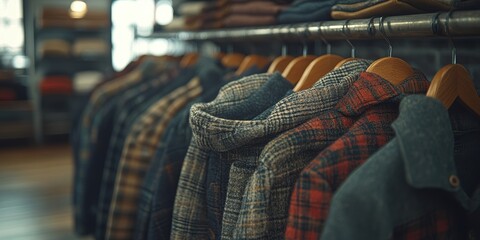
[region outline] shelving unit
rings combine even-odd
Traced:
[[[20,138],[28,138],[32,137],[33,127],[31,121],[33,112],[33,108],[31,100],[20,100],[16,101],[0,101],[0,113],[1,117],[0,132],[0,140]]]
[[[69,76],[73,80],[74,74],[83,71],[98,71],[104,73],[112,72],[111,56],[110,52],[106,52],[99,55],[85,56],[71,54],[67,56],[62,56],[50,55],[40,56],[36,50],[36,70],[38,82],[44,77],[53,74],[51,73]],[[40,95],[42,117],[41,120],[43,135],[49,135],[68,134],[70,129],[71,115],[73,104],[76,99],[82,97],[73,92],[71,94],[62,96],[57,94],[53,95]],[[35,40],[36,45],[47,39],[58,38],[67,41],[73,46],[74,42],[80,39],[91,38],[101,39],[108,43],[109,42],[109,29],[86,29],[64,28],[37,28]],[[57,104],[47,104],[50,102],[58,102],[68,103],[66,104],[60,104],[59,108]]]
[[[35,140],[40,144],[46,136],[70,133],[73,112],[76,112],[77,101],[84,98],[85,93],[78,93],[74,91],[65,94],[53,93],[43,94],[40,88],[41,81],[47,76],[64,76],[70,78],[72,85],[75,74],[84,71],[96,71],[107,75],[113,72],[111,53],[111,25],[109,17],[105,25],[105,17],[98,20],[103,23],[95,26],[89,18],[81,19],[66,19],[69,21],[61,21],[68,13],[70,1],[36,0],[26,0],[25,10],[26,22],[26,45],[31,47],[27,51],[28,56],[31,61],[29,71],[29,85],[33,111]],[[82,55],[74,54],[73,49],[75,42],[82,39],[98,39],[104,42],[107,50],[99,54],[92,54]],[[65,55],[40,55],[39,50],[42,42],[50,39],[59,39],[69,43],[70,51]],[[110,1],[103,2],[89,2],[89,4],[104,5],[99,8],[89,8],[89,12],[96,14],[100,12],[106,12],[106,17],[110,15]],[[48,8],[50,12],[46,15],[42,11]],[[58,11],[62,14],[54,14]],[[96,19],[100,15],[94,15]]]

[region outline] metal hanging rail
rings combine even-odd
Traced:
[[[380,18],[372,18],[370,19],[340,20],[297,24],[258,27],[197,31],[186,31],[157,33],[150,36],[152,38],[163,38],[176,39],[186,41],[243,41],[247,40],[270,41],[274,38],[284,40],[313,39],[320,39],[322,38],[331,40],[338,39],[363,39],[382,38],[379,32]],[[390,38],[413,38],[446,36],[445,25],[448,13],[444,12],[441,13],[434,13],[384,17],[384,27],[386,36]],[[456,11],[452,12],[449,20],[450,35],[453,37],[465,37],[480,36],[480,10],[472,10],[470,11]]]

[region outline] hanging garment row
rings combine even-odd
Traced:
[[[462,239],[479,237],[479,187],[480,100],[468,71],[460,64],[447,64],[429,81],[424,74],[401,59],[389,57],[373,61],[353,57],[346,59],[333,55],[291,57],[283,56],[273,60],[256,55],[244,57],[240,54],[218,54],[214,59],[192,53],[181,58],[144,56],[131,63],[122,72],[94,88],[72,134],[75,163],[74,198],[76,232],[82,235],[93,234],[96,239],[430,239]]]

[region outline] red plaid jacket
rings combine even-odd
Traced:
[[[314,119],[312,125],[318,128],[332,129],[332,133],[337,129],[345,129],[345,124],[349,126],[344,134],[325,149],[312,161],[303,170],[298,178],[291,197],[288,221],[286,231],[286,239],[318,239],[327,218],[332,196],[337,189],[354,170],[366,161],[368,157],[388,142],[395,135],[390,125],[397,118],[401,99],[407,94],[424,93],[428,89],[429,83],[422,74],[417,72],[397,86],[391,84],[377,75],[364,72],[341,101],[337,105],[338,114],[333,114],[332,118]]]

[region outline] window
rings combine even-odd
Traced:
[[[173,11],[170,0],[162,0],[158,1],[150,0],[115,0],[112,5],[112,59],[114,69],[118,71],[122,69],[137,56],[144,54],[162,55],[167,54],[179,54],[184,51],[172,52],[184,49],[183,45],[177,42],[169,41],[165,39],[154,39],[147,37],[153,33],[155,22],[162,25],[165,25],[171,22],[173,18]]]
[[[28,62],[24,54],[24,39],[25,41],[23,21],[22,0],[0,0],[0,49],[1,64],[7,67],[22,68],[27,68]]]

